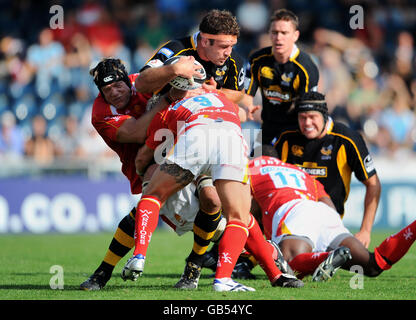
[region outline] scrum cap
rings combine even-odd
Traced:
[[[317,111],[322,114],[324,119],[324,123],[326,123],[328,119],[328,110],[324,95],[318,92],[310,92],[306,93],[299,98],[295,103],[295,110],[296,114],[302,112],[313,111]]]
[[[95,83],[100,91],[101,93],[101,88],[106,85],[119,81],[124,81],[129,88],[131,88],[131,83],[124,65],[120,59],[109,58],[105,58],[98,63],[95,67],[90,70],[90,75],[93,76]]]

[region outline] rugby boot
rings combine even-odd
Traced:
[[[201,273],[201,266],[198,265],[190,261],[189,260],[186,264],[183,274],[181,275],[181,279],[176,283],[174,287],[180,289],[186,289],[190,290],[197,289],[199,280]]]
[[[239,292],[244,291],[255,291],[255,289],[244,285],[239,283],[235,281],[230,278],[223,278],[221,279],[215,279],[214,282],[213,287],[214,291],[220,292],[227,291]]]
[[[349,248],[345,247],[339,247],[331,252],[325,260],[319,265],[315,271],[312,276],[312,281],[326,281],[331,278],[332,278],[336,271],[346,262],[352,258]]]
[[[276,265],[282,273],[286,274],[295,275],[294,271],[292,269],[284,258],[279,246],[275,242],[271,240],[267,240],[274,248],[275,250],[273,254],[273,258],[275,262]]]
[[[97,291],[102,289],[106,284],[111,277],[111,272],[109,276],[105,271],[101,270],[97,270],[85,281],[80,285],[80,289],[82,290],[89,291]]]
[[[131,257],[127,262],[123,268],[121,275],[121,276],[124,281],[128,280],[135,281],[139,278],[138,277],[142,275],[144,267],[145,259],[144,255],[139,254],[138,255]]]
[[[304,282],[296,278],[296,276],[282,273],[277,280],[275,280],[272,284],[273,287],[277,286],[287,288],[300,288],[304,286]]]

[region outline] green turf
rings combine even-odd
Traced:
[[[79,290],[79,286],[95,269],[101,261],[112,237],[111,233],[66,235],[57,234],[49,235],[0,235],[1,252],[0,259],[0,300],[86,300],[90,299],[123,300],[237,300],[302,300],[307,299],[320,300],[324,299],[361,300],[383,299],[394,300],[403,300],[416,299],[416,246],[412,247],[405,257],[390,270],[385,272],[376,278],[364,278],[363,289],[351,289],[350,284],[353,274],[341,269],[329,282],[315,283],[310,281],[310,277],[305,279],[305,287],[301,289],[272,288],[261,269],[257,267],[253,270],[259,279],[240,281],[255,288],[257,292],[229,293],[217,293],[212,291],[212,279],[210,270],[203,270],[198,291],[181,291],[173,288],[184,268],[184,259],[192,245],[192,235],[188,233],[180,238],[168,230],[154,233],[148,255],[144,275],[136,282],[125,282],[119,277],[121,269],[128,257],[123,258],[117,266],[110,281],[104,289],[98,292],[88,292]],[[50,280],[53,275],[49,269],[54,265],[62,266],[64,278],[64,289],[51,289]],[[381,242],[389,233],[382,232],[373,232],[372,247]]]

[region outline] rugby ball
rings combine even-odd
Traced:
[[[206,79],[206,72],[204,68],[201,63],[196,60],[195,59],[194,64],[200,66],[199,72],[203,75],[201,78],[197,77],[193,77],[192,79],[188,79],[181,76],[179,76],[169,82],[171,86],[181,90],[191,90],[195,89],[200,88],[205,81]],[[168,65],[173,64],[177,62],[181,56],[180,54],[179,56],[175,56],[165,61],[164,65]]]

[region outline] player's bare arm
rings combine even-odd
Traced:
[[[239,103],[240,108],[241,108],[246,112],[248,121],[249,120],[254,120],[254,113],[262,107],[259,105],[254,105],[253,97],[250,95],[243,93],[242,97],[241,98],[238,103]]]
[[[244,92],[242,91],[234,90],[223,88],[221,88],[220,92],[224,93],[227,98],[235,103],[239,103],[242,98],[243,98],[244,94]]]
[[[135,160],[136,173],[141,176],[143,176],[152,159],[154,154],[154,150],[150,148],[145,144],[139,149],[137,154]]]
[[[195,58],[191,56],[184,56],[179,59],[175,64],[165,65],[158,67],[148,68],[142,71],[137,78],[135,82],[135,87],[138,92],[144,92],[148,93],[157,91],[166,85],[172,80],[178,76],[181,76],[189,79],[194,76],[201,77],[201,74],[197,71],[200,67],[194,64]]]
[[[160,111],[167,107],[171,102],[182,98],[186,93],[186,91],[183,91],[172,88],[172,89],[159,99],[153,108],[145,113],[143,116],[137,119],[133,118],[127,119],[120,127],[117,132],[117,141],[124,143],[144,143],[146,138],[147,130],[148,126],[155,115]]]
[[[368,179],[362,182],[366,186],[366,191],[364,203],[364,211],[362,223],[359,232],[355,236],[367,249],[369,245],[371,238],[371,232],[377,209],[381,192],[381,186],[377,173]]]

